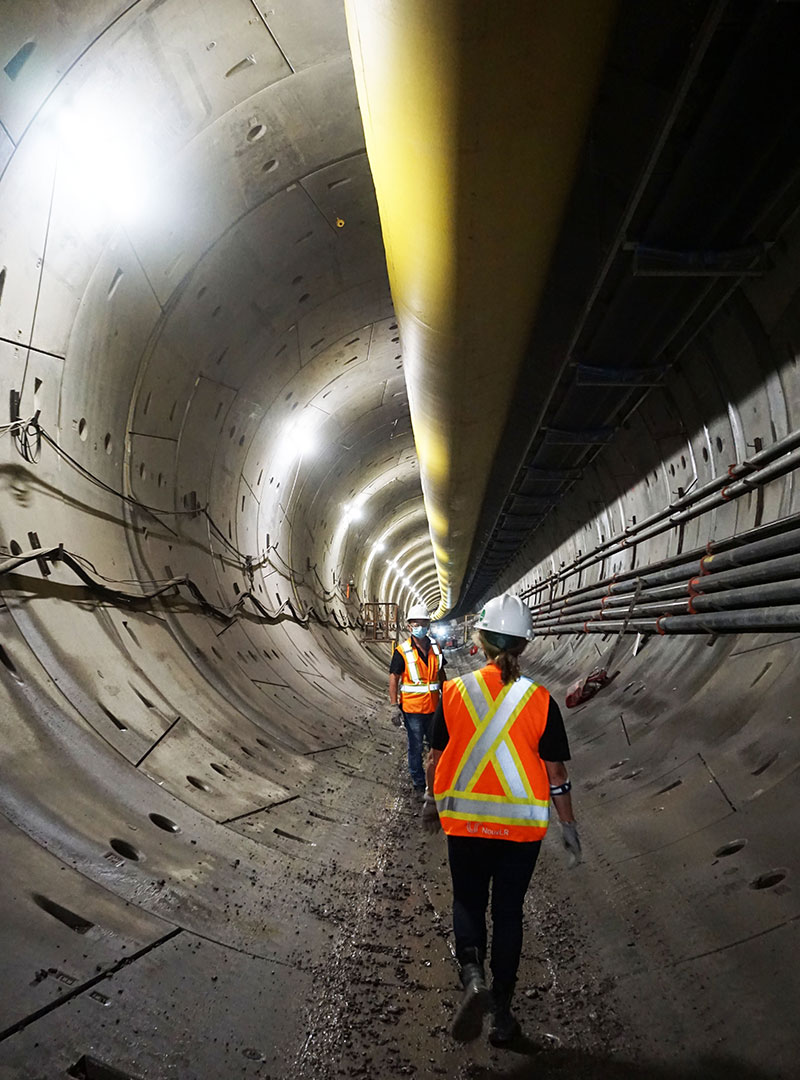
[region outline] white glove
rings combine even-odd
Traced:
[[[421,821],[423,829],[430,834],[434,834],[438,832],[441,827],[441,825],[434,797],[426,792],[423,799],[423,804],[421,814]]]
[[[396,703],[390,704],[389,718],[392,724],[396,727],[402,726],[403,720],[403,713],[401,703]]]
[[[563,845],[569,857],[568,864],[570,870],[582,862],[582,851],[580,839],[578,833],[576,822],[562,822],[561,825]]]

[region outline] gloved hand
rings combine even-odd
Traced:
[[[431,834],[437,833],[441,827],[439,816],[433,795],[427,793],[424,795],[421,815],[422,827],[427,832]]]
[[[392,724],[396,727],[402,726],[403,720],[403,713],[401,703],[390,704],[389,718]]]
[[[582,862],[582,850],[576,822],[561,822],[562,836],[562,841],[565,849],[569,856],[568,865],[570,869],[575,867]]]

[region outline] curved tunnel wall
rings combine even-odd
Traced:
[[[432,608],[439,600],[408,416],[402,367],[341,14],[312,2],[277,5],[266,26],[252,4],[231,0],[208,12],[169,0],[161,5],[97,5],[65,25],[49,5],[34,28],[29,13],[8,16],[8,53],[28,57],[2,85],[0,147],[0,375],[4,402],[12,388],[67,454],[109,488],[128,492],[153,511],[120,501],[44,443],[38,462],[26,461],[9,433],[2,438],[1,540],[7,551],[61,544],[122,589],[188,574],[209,602],[228,610],[249,587],[271,617],[247,601],[230,627],[186,591],[155,606],[104,601],[57,562],[28,563],[3,588],[1,689],[4,851],[13,870],[2,883],[21,972],[67,968],[80,978],[167,939],[178,925],[214,950],[253,953],[269,967],[274,1061],[285,1061],[297,1022],[281,1004],[308,993],[313,961],[330,943],[319,909],[375,858],[368,839],[386,812],[391,747],[370,716],[384,679],[385,655],[367,652],[347,625],[358,609],[341,586],[352,578],[360,597],[408,602],[418,587]],[[750,889],[749,883],[775,868],[796,872],[774,823],[791,815],[797,746],[788,700],[796,693],[794,641],[760,636],[691,641],[650,639],[634,658],[627,640],[615,684],[569,719],[587,845],[598,857],[582,902],[604,913],[608,940],[640,933],[641,961],[609,945],[609,971],[640,980],[643,1001],[652,1001],[652,963],[665,961],[655,985],[666,1010],[696,999],[698,969],[728,982],[730,1003],[714,1017],[716,1036],[685,1025],[690,1044],[732,1032],[743,1057],[759,1045],[761,1013],[748,1007],[754,993],[781,1006],[764,1030],[783,1032],[776,1054],[789,1054],[793,991],[781,981],[796,919],[792,891]],[[661,393],[656,391],[510,568],[501,584],[521,589],[686,488],[796,427],[797,239],[786,234],[768,277],[737,292]],[[66,154],[57,116],[84,93],[110,125],[135,136],[137,108],[157,119],[150,148],[163,166],[146,213],[120,223],[90,183],[74,207],[76,164]],[[797,510],[791,476],[686,527],[685,548]],[[561,639],[531,647],[528,669],[558,692],[600,660],[594,640]],[[3,1017],[6,1028],[57,998],[56,982],[28,980]],[[34,894],[110,932],[70,939]],[[636,551],[642,563],[674,551],[674,533]],[[740,836],[748,841],[735,863],[714,862],[714,852]],[[626,568],[623,556],[596,575]]]
[[[782,825],[796,814],[798,761],[796,704],[799,686],[797,632],[679,636],[610,632],[537,636],[526,652],[525,670],[563,700],[570,686],[604,666],[616,678],[594,698],[567,713],[582,824],[599,867],[596,888],[605,898],[601,919],[611,919],[628,948],[608,954],[609,978],[629,978],[658,1001],[662,1020],[652,1026],[654,1043],[667,1015],[686,1036],[686,1005],[702,1014],[709,1045],[719,1040],[735,1060],[747,1059],[765,1032],[771,1070],[791,1069],[793,993],[790,958],[796,950],[797,903],[792,884],[800,868],[794,845],[786,843]],[[771,269],[762,279],[740,282],[705,333],[685,352],[662,388],[654,390],[512,563],[497,587],[521,591],[544,585],[535,599],[555,598],[626,572],[797,514],[797,477],[793,471],[647,541],[629,543],[549,588],[553,575],[628,528],[797,429],[799,392],[797,358],[799,233],[795,221],[772,249]],[[707,1008],[693,997],[699,980],[708,990]]]
[[[341,11],[313,3],[282,5],[269,26],[249,2],[234,0],[207,10],[193,4],[99,5],[62,21],[56,5],[2,15],[6,72],[0,97],[0,379],[4,401],[19,391],[19,416],[38,418],[53,441],[25,459],[18,439],[4,432],[1,541],[7,553],[62,544],[100,581],[131,594],[184,574],[216,609],[240,608],[237,622],[215,616],[187,589],[160,604],[106,602],[61,563],[29,563],[4,581],[2,670],[4,861],[15,868],[5,898],[18,970],[48,970],[55,961],[75,979],[168,938],[177,923],[211,945],[263,958],[273,984],[269,1039],[276,1062],[286,1063],[293,1024],[276,1004],[304,997],[307,976],[301,973],[328,940],[323,925],[295,933],[341,887],[336,875],[361,871],[373,856],[363,839],[385,811],[375,785],[389,747],[369,721],[385,669],[385,653],[365,651],[354,625],[362,596],[408,603],[413,594],[385,560],[410,544],[432,565],[380,235]],[[62,992],[52,977],[7,1000],[0,1026],[4,1033]],[[82,953],[57,936],[71,912],[91,926]],[[324,886],[309,873],[319,863],[327,867]],[[369,553],[382,535],[386,552]]]

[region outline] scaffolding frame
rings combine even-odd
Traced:
[[[393,643],[398,641],[398,604],[387,602],[368,602],[361,605],[361,615],[364,633],[362,640],[366,643]]]

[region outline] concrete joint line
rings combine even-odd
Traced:
[[[114,975],[127,966],[137,961],[182,933],[182,928],[178,927],[164,936],[144,947],[135,953],[122,959],[105,971],[74,988],[70,991],[27,1016],[0,1033],[0,1043],[28,1027],[39,1019],[59,1008],[68,1002],[81,995],[102,981]]]
[[[727,794],[721,784],[717,777],[705,760],[702,754],[698,753],[698,757],[714,782],[722,795],[730,807],[732,811],[737,812],[737,808]]]
[[[790,917],[773,926],[715,948],[674,961],[669,967],[675,967],[726,951],[764,936],[789,925],[800,919],[800,914]]]
[[[299,798],[299,795],[293,795],[271,804],[249,810],[233,817],[220,821],[219,824],[226,825],[254,815],[266,812],[291,802]]]

